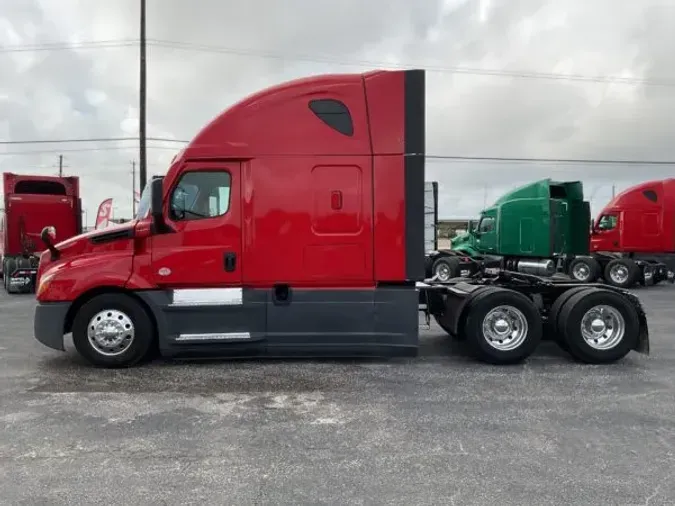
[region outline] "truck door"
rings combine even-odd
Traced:
[[[610,213],[601,216],[593,230],[593,251],[616,251],[620,246],[620,237],[619,218],[618,214]]]
[[[494,253],[497,249],[497,236],[496,221],[493,216],[483,215],[477,227],[476,234],[477,238],[476,240],[477,248],[480,252],[489,253]]]
[[[242,249],[240,191],[240,163],[217,163],[213,162],[197,163],[190,162],[168,191],[168,208],[165,212],[168,225],[176,232],[152,236],[151,268],[155,283],[166,288],[193,287],[199,288],[241,286],[242,276],[241,255]]]
[[[568,247],[566,240],[569,232],[568,219],[568,205],[566,201],[554,199],[550,199],[550,240],[551,244],[550,249],[550,255],[567,253]]]

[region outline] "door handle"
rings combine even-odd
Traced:
[[[226,252],[224,256],[224,267],[225,271],[229,272],[233,272],[236,268],[236,254],[231,252]]]

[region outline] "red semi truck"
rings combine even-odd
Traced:
[[[39,235],[45,226],[55,227],[57,238],[64,240],[82,232],[81,205],[79,194],[79,178],[21,175],[3,172],[4,208],[0,218],[0,254],[2,258],[1,269],[5,290],[9,293],[21,293],[30,292],[34,289],[40,252],[46,249]]]
[[[601,278],[618,287],[631,287],[639,282],[652,281],[657,282],[667,279],[673,283],[673,253],[675,253],[675,179],[666,179],[645,182],[632,187],[618,194],[601,210],[592,227],[590,242],[591,257],[578,257],[571,267],[579,269],[580,275],[572,275],[577,279],[587,282],[593,282]]]
[[[76,350],[94,365],[109,367],[133,366],[158,350],[164,357],[343,356],[406,356],[418,353],[420,312],[466,343],[480,360],[497,364],[514,363],[529,357],[543,337],[551,337],[580,361],[600,363],[616,361],[633,350],[649,353],[648,322],[638,298],[623,290],[507,272],[497,276],[456,279],[447,284],[425,279],[425,71],[411,70],[316,76],[282,84],[254,94],[228,109],[203,128],[172,163],[166,175],[152,179],[142,196],[137,217],[129,223],[81,235],[56,244],[48,227],[41,234],[48,249],[40,257],[34,337],[49,348],[64,350],[64,335],[71,333]]]

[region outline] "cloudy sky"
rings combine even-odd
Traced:
[[[189,139],[218,112],[249,93],[270,84],[317,73],[415,66],[427,68],[427,149],[429,154],[477,157],[636,160],[675,160],[675,72],[671,64],[675,40],[675,0],[556,0],[343,0],[334,3],[323,0],[148,0],[148,136],[158,138]],[[137,141],[48,144],[6,144],[21,141],[85,138],[135,137],[138,133],[138,0],[0,0],[0,142],[0,172],[56,174],[59,154],[63,154],[66,174],[81,176],[90,226],[101,199],[114,197],[117,217],[131,213],[131,162],[137,159]],[[454,161],[433,161],[427,164],[427,180],[437,180],[441,187],[440,216],[470,217],[508,188],[536,178],[582,179],[596,211],[610,198],[613,184],[617,191],[642,180],[674,176],[675,166],[651,165]],[[148,159],[150,173],[163,173],[181,143],[150,141]]]

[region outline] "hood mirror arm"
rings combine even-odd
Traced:
[[[52,235],[55,235],[54,227],[47,226],[42,229],[40,237],[42,241],[50,252],[52,261],[60,259],[60,252],[54,245],[52,241]]]

